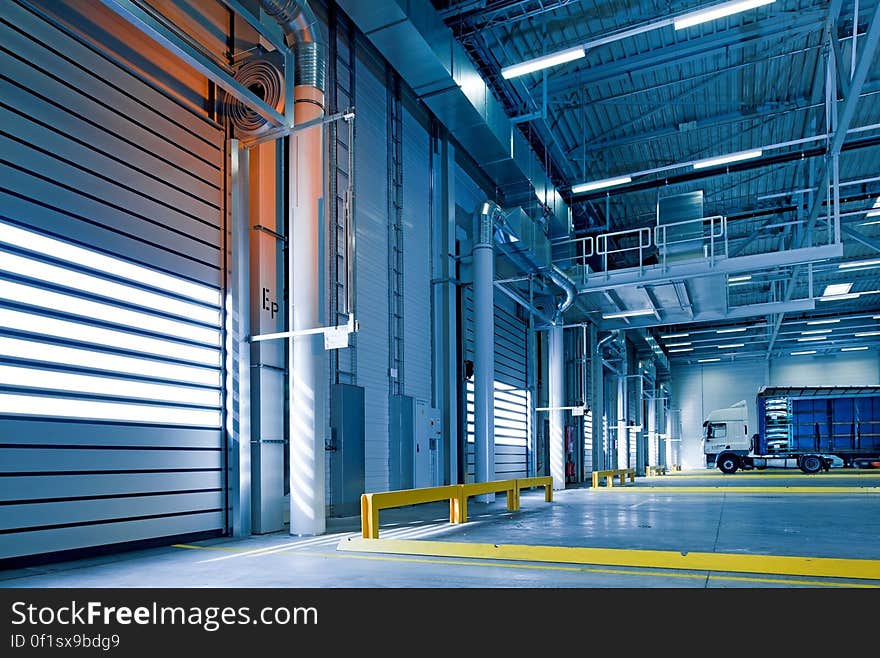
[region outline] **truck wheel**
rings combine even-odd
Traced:
[[[802,457],[799,464],[800,469],[806,474],[816,474],[823,468],[823,461],[820,457],[813,455],[807,455]]]
[[[736,455],[728,454],[724,454],[719,459],[717,463],[718,468],[725,474],[734,474],[740,466],[739,460]]]

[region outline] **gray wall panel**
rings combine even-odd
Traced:
[[[210,469],[220,469],[223,465],[223,453],[218,450],[162,450],[118,449],[104,448],[97,450],[68,449],[6,448],[0,447],[0,473],[28,473],[73,471],[78,472],[96,472],[122,470],[138,471],[147,470]]]
[[[21,421],[0,418],[0,445],[8,444],[31,445],[134,446],[181,448],[220,449],[223,444],[223,439],[220,431],[207,429],[178,428],[171,432],[162,427],[151,427],[124,425],[89,423],[70,423],[34,420],[22,426]]]

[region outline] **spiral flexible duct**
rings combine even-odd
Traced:
[[[259,59],[250,59],[240,65],[235,75],[237,81],[263,99],[266,104],[274,108],[279,112],[283,111],[284,82],[282,74],[276,66],[267,60]],[[227,115],[238,130],[250,134],[261,132],[267,129],[268,121],[258,113],[237,99],[227,95],[226,108]]]

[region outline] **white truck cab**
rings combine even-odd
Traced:
[[[723,451],[731,451],[744,455],[748,454],[751,446],[749,431],[748,406],[746,401],[742,400],[726,408],[711,411],[703,422],[702,445],[707,467],[714,466],[718,454]]]

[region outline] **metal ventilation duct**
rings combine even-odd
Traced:
[[[536,199],[551,212],[551,237],[567,234],[569,209],[552,184],[544,168],[526,141],[508,118],[503,107],[487,86],[464,50],[427,0],[408,2],[401,0],[337,0],[340,6],[477,163],[503,192],[505,205],[532,208]]]

